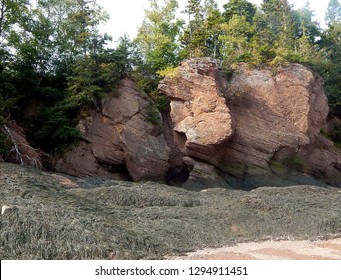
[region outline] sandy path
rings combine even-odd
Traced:
[[[227,247],[212,249],[206,249],[189,253],[183,256],[169,257],[169,259],[194,260],[272,260],[341,260],[341,238],[325,241],[272,241],[258,242],[244,243],[231,247]]]

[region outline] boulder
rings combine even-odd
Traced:
[[[159,123],[155,124],[146,121],[144,115],[144,109],[147,107],[148,103],[141,95],[134,82],[128,79],[122,80],[117,92],[117,96],[107,96],[102,102],[102,112],[90,111],[90,116],[80,121],[78,127],[81,133],[81,140],[79,146],[73,149],[58,160],[55,166],[57,171],[80,177],[107,177],[115,179],[132,179],[136,181],[145,180],[166,180],[167,174],[169,167],[169,149],[160,128],[162,126],[161,115]]]

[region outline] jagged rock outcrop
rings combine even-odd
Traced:
[[[335,185],[341,184],[340,164],[341,156],[340,152],[333,148],[333,143],[320,135],[321,128],[325,123],[328,113],[328,106],[327,99],[323,91],[322,80],[309,69],[299,64],[293,64],[280,68],[249,69],[245,64],[237,65],[229,82],[219,67],[218,62],[210,59],[192,59],[182,63],[174,74],[165,78],[159,87],[161,91],[170,97],[172,110],[171,115],[174,126],[175,140],[182,149],[184,155],[208,162],[225,173],[243,177],[253,175],[263,177],[277,170],[282,170],[277,175],[281,176],[290,169],[297,169],[302,172],[308,173]]]
[[[81,140],[79,146],[64,155],[62,159],[59,159],[55,167],[57,171],[67,173],[71,175],[83,177],[89,176],[96,177],[102,176],[117,179],[124,179],[131,178],[135,181],[146,180],[162,180],[166,178],[169,167],[169,150],[164,136],[161,130],[162,125],[161,120],[155,125],[145,121],[144,111],[148,104],[146,100],[142,98],[140,93],[135,84],[128,79],[123,79],[118,89],[118,97],[109,96],[102,101],[102,112],[91,112],[90,116],[80,121],[79,126],[81,133]]]

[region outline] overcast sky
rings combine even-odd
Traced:
[[[98,2],[110,15],[110,19],[101,29],[102,33],[107,33],[112,36],[114,41],[116,40],[125,33],[127,33],[131,39],[135,37],[138,29],[143,19],[145,9],[149,8],[149,4],[148,0],[98,0]],[[324,19],[325,13],[329,0],[310,0],[310,6],[313,11],[315,11],[315,17],[318,22],[320,22],[322,27],[324,26]],[[290,3],[293,4],[295,9],[302,7],[308,0],[289,0]],[[187,0],[178,0],[180,7],[180,11],[187,4]],[[220,8],[225,4],[228,3],[228,0],[216,0]],[[248,1],[259,5],[263,0],[250,0]],[[159,0],[160,4],[164,2],[164,0]]]

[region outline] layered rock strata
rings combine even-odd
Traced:
[[[251,69],[241,63],[234,69],[232,77],[229,81],[219,66],[219,62],[209,59],[192,59],[182,63],[174,74],[165,78],[159,88],[164,93],[171,98],[171,115],[174,126],[175,140],[182,149],[184,156],[188,156],[210,163],[224,173],[242,177],[253,175],[264,177],[274,173],[281,177],[291,169],[312,175],[337,186],[341,181],[340,164],[341,156],[339,151],[333,147],[333,143],[320,134],[321,129],[325,124],[328,113],[328,106],[327,99],[324,93],[322,79],[307,68],[298,64],[291,64],[287,66],[275,69],[271,68]]]

